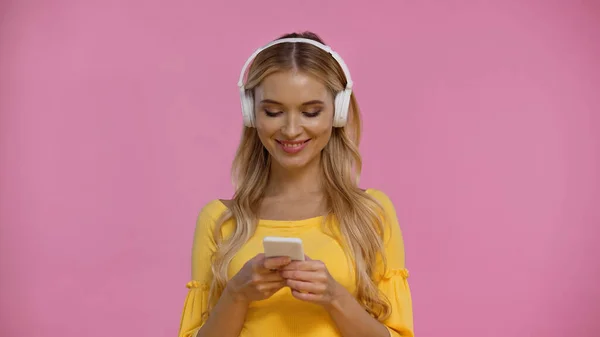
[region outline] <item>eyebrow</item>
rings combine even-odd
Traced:
[[[269,99],[265,99],[260,101],[260,103],[267,104],[273,104],[280,105],[284,105],[284,104],[274,100]],[[310,100],[312,101],[308,101],[301,104],[303,106],[318,104],[324,104],[324,102],[320,100]]]

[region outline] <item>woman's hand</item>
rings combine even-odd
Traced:
[[[289,257],[281,257],[265,258],[264,254],[258,254],[247,262],[242,268],[228,283],[226,288],[235,300],[247,303],[267,299],[287,284],[280,274],[280,269],[288,265],[291,261]]]
[[[313,260],[306,256],[306,261],[293,261],[282,269],[281,276],[286,280],[285,284],[291,288],[293,296],[301,300],[317,303],[326,307],[333,305],[339,298],[345,294],[344,289],[330,274],[322,261]]]

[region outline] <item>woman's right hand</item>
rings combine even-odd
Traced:
[[[278,257],[266,258],[262,253],[247,261],[245,264],[235,276],[227,283],[226,290],[229,291],[235,300],[248,303],[263,300],[268,298],[286,285],[286,281],[280,276],[280,269],[288,265],[291,261],[289,257]]]

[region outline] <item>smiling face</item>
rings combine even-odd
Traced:
[[[265,78],[259,86],[255,88],[255,99],[256,127],[259,138],[272,157],[273,163],[285,169],[297,169],[319,160],[321,152],[328,142],[332,132],[334,107],[332,95],[325,85],[315,77],[296,71],[275,72]]]

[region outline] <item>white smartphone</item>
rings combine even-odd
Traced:
[[[276,257],[287,256],[291,258],[291,260],[304,261],[304,252],[303,247],[302,240],[298,238],[280,237],[268,236],[263,238],[263,244],[265,257]]]

